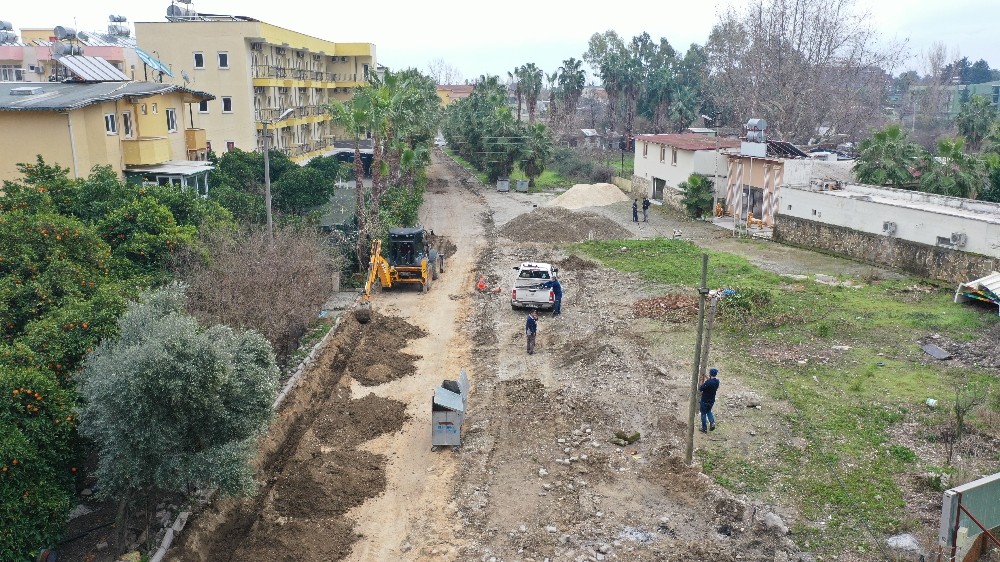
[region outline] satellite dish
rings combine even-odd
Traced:
[[[63,26],[56,26],[54,29],[54,33],[58,40],[71,39],[76,38],[76,31],[74,28]]]
[[[85,32],[81,31],[77,33],[77,39],[82,42],[87,42],[90,38],[88,34]]]
[[[181,74],[182,78],[185,84],[188,84],[190,81],[189,75],[184,71],[182,69]]]

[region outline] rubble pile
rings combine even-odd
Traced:
[[[660,297],[656,297],[637,301],[633,304],[634,314],[638,317],[658,319],[678,323],[686,322],[696,317],[698,310],[698,298],[690,295],[676,294],[671,294]]]

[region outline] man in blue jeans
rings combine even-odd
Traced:
[[[715,368],[709,369],[709,377],[697,388],[701,393],[700,405],[701,423],[701,427],[700,432],[705,433],[716,430],[715,419],[712,410],[716,398],[716,394],[720,384],[717,376],[719,371]]]
[[[557,277],[553,277],[553,279],[543,284],[543,287],[552,289],[554,299],[552,313],[553,316],[557,316],[561,314],[562,287]]]

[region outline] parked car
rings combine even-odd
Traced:
[[[514,267],[517,272],[511,295],[511,307],[515,310],[525,308],[531,308],[549,310],[553,309],[555,297],[552,289],[543,285],[557,275],[558,269],[547,263],[526,262]]]

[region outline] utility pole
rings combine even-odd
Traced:
[[[687,443],[685,459],[687,465],[691,465],[693,458],[693,445],[695,421],[695,415],[697,403],[700,364],[701,360],[702,336],[704,326],[706,297],[708,293],[707,282],[707,276],[708,254],[702,254],[702,262],[701,285],[698,290],[699,294],[699,308],[695,355],[692,371],[692,376],[690,392],[688,423]]]

